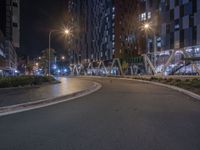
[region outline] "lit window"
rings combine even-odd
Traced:
[[[113,14],[112,17],[112,19],[115,19],[115,14]]]
[[[112,46],[115,47],[115,42],[112,42]]]
[[[115,35],[113,34],[112,39],[114,42],[115,39]]]
[[[139,15],[139,19],[140,21],[144,21],[148,18],[146,18],[146,13],[145,12]]]
[[[107,37],[105,37],[105,42],[107,42]]]
[[[115,7],[114,8],[113,6],[112,11],[115,12]]]
[[[151,12],[148,12],[148,19],[151,19]]]

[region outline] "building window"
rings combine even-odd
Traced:
[[[115,14],[113,14],[112,17],[112,19],[115,19]]]
[[[114,42],[115,39],[115,35],[113,34],[112,39]]]
[[[194,26],[194,15],[190,15],[189,18],[189,26],[192,27]]]
[[[112,12],[115,12],[115,7],[113,7],[112,10]]]
[[[18,27],[18,24],[17,23],[13,23],[13,27]]]
[[[181,30],[180,33],[180,47],[184,47],[184,30]]]
[[[196,13],[197,11],[197,0],[194,0],[192,1],[193,5],[192,3],[193,9],[193,13]]]
[[[179,0],[174,0],[175,4],[175,6],[178,6],[179,4]]]
[[[180,17],[183,17],[184,15],[184,5],[181,5],[180,8]]]
[[[174,20],[174,10],[172,10],[174,9],[170,10],[170,19],[171,21]]]
[[[105,42],[107,42],[108,41],[106,36],[105,38]]]
[[[170,33],[170,24],[167,24],[166,27],[166,33]]]
[[[148,12],[148,19],[151,19],[151,12]]]
[[[152,14],[150,13],[152,12],[145,12],[139,15],[139,19],[140,21],[144,21],[148,19],[151,19]]]
[[[112,42],[113,49],[115,46],[115,42]]]
[[[175,19],[175,23],[174,27],[175,31],[179,30],[180,28],[180,23],[178,18],[176,21]]]
[[[18,3],[17,2],[13,2],[13,6],[16,7],[18,7]]]
[[[145,12],[139,15],[139,19],[140,21],[144,21],[147,20],[146,13]]]
[[[192,44],[195,45],[197,44],[197,27],[193,27],[192,30]]]
[[[174,49],[174,32],[172,33],[170,33],[170,48],[173,49]]]
[[[109,20],[107,16],[106,19],[107,24]]]

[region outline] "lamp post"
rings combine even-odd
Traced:
[[[48,62],[49,67],[48,71],[48,75],[50,75],[51,71],[50,73],[51,67],[51,61],[50,63],[51,59],[50,61],[51,57],[51,52],[50,54],[51,48],[51,37],[52,33],[56,32],[60,32],[60,30],[50,30],[49,35],[49,64]],[[64,32],[67,36],[68,35],[70,34],[70,30],[69,29],[65,29]]]
[[[145,23],[143,29],[144,27],[144,29],[146,33],[146,41],[147,39],[146,45],[148,49],[148,54],[150,52],[148,46],[148,38],[147,40],[148,36],[148,32],[151,30],[153,33],[153,46],[154,54],[156,54],[157,50],[157,46],[156,41],[157,43],[156,38],[156,36],[154,28],[153,30],[152,27],[149,23]],[[154,60],[154,64],[155,66],[155,62]],[[155,55],[153,56],[155,57]],[[155,60],[155,58],[153,59]]]
[[[146,49],[147,53],[149,53],[148,42],[148,33],[151,27],[149,23],[145,23],[143,27],[145,31],[146,35]]]
[[[151,31],[153,32],[153,47],[154,53],[153,58],[154,56],[153,61],[153,65],[155,69],[156,65],[156,57],[157,47],[157,43],[156,38],[157,40],[156,36],[155,29],[152,29],[152,25],[149,23],[145,23],[143,26],[144,31],[145,29],[146,37],[146,46],[148,50],[147,49],[147,53],[151,53],[150,52],[148,45],[148,32]]]

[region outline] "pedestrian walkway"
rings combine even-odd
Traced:
[[[74,78],[67,78],[63,77],[57,79],[61,81],[61,83],[60,84],[46,85],[39,87],[26,88],[12,89],[4,90],[6,89],[0,89],[0,107],[8,106],[13,105],[29,102],[46,99],[53,98],[54,98],[67,95],[80,91],[84,90],[92,86],[93,83],[88,81]]]

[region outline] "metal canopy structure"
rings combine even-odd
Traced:
[[[104,61],[100,61],[98,65],[98,73],[100,73],[100,71],[104,71],[106,75],[108,72],[108,70],[105,65]],[[104,69],[101,69],[102,68]]]
[[[121,76],[122,75],[124,75],[122,68],[122,66],[120,62],[120,59],[118,58],[114,58],[110,69],[110,72],[109,72],[111,76],[111,72],[114,67],[115,64],[117,64],[119,68]]]
[[[175,74],[180,71],[181,71],[186,74],[188,73],[193,74],[197,73],[200,74],[200,46],[196,46],[194,47],[189,47],[182,49],[174,50],[170,50],[158,52],[154,52],[146,54],[143,55],[144,59],[144,62],[146,70],[147,73],[151,73],[151,74],[159,76],[160,75],[171,75]],[[183,70],[184,66],[185,68],[185,73]]]

